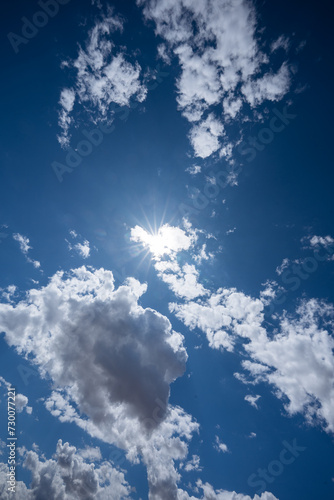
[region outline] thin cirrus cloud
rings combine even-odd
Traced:
[[[252,406],[257,409],[258,409],[257,401],[258,401],[261,396],[259,395],[251,396],[253,395],[246,395],[244,399]]]
[[[41,266],[40,262],[36,260],[31,259],[28,255],[29,250],[33,249],[32,248],[29,244],[30,242],[29,238],[19,233],[14,233],[13,235],[13,239],[19,243],[20,248],[21,252],[25,255],[27,262],[32,263],[35,268],[40,268]]]
[[[144,18],[154,23],[156,35],[162,40],[159,51],[165,62],[170,62],[173,56],[177,58],[181,69],[181,74],[177,81],[177,104],[182,113],[192,125],[190,133],[190,140],[196,156],[206,158],[219,150],[222,155],[226,155],[226,146],[231,145],[231,140],[227,135],[223,124],[235,118],[243,119],[242,110],[246,108],[249,116],[249,109],[253,109],[266,101],[280,101],[289,90],[291,83],[291,72],[287,63],[283,58],[279,67],[273,69],[270,64],[270,54],[280,48],[288,49],[288,38],[280,36],[267,51],[258,42],[259,35],[256,11],[253,2],[219,0],[218,2],[182,0],[137,0],[137,4],[142,7]]]
[[[129,106],[131,97],[139,102],[146,100],[147,88],[143,82],[142,70],[138,62],[131,63],[123,46],[118,48],[111,38],[112,34],[122,32],[124,23],[123,19],[113,13],[112,9],[108,9],[107,15],[101,14],[100,19],[90,31],[85,48],[80,47],[76,60],[63,62],[63,66],[74,69],[76,76],[74,85],[61,90],[59,103],[60,107],[58,121],[61,131],[57,138],[63,149],[69,146],[71,137],[70,128],[73,123],[73,112],[76,102],[88,110],[90,117],[94,116],[96,121],[105,120],[111,122],[113,115],[109,105],[114,104],[122,106]]]

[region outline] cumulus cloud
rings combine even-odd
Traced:
[[[270,63],[270,53],[287,44],[289,39],[279,38],[265,53],[265,48],[259,44],[257,16],[253,2],[240,0],[233,1],[221,0],[214,2],[207,0],[137,0],[146,19],[154,22],[156,35],[160,36],[164,42],[159,52],[167,63],[173,56],[177,58],[181,69],[181,74],[177,81],[177,103],[182,113],[192,125],[190,137],[196,156],[205,158],[219,150],[223,151],[229,141],[223,126],[228,120],[239,118],[245,105],[258,106],[267,100],[278,101],[288,92],[290,84],[290,74],[286,61],[281,61],[281,66],[274,70]],[[214,126],[207,123],[212,121],[212,111],[220,107],[221,116],[214,117]]]
[[[40,499],[61,500],[106,500],[112,498],[116,500],[130,498],[131,489],[124,477],[123,473],[113,468],[109,462],[103,462],[98,465],[94,462],[99,461],[101,457],[91,457],[67,442],[63,444],[59,439],[56,451],[52,459],[41,459],[35,451],[22,450],[24,460],[23,466],[31,472],[32,479],[29,489],[20,480],[16,484],[16,499],[36,500]],[[0,489],[6,485],[8,468],[5,464],[0,464]],[[12,498],[3,491],[3,499]]]
[[[172,272],[167,272],[169,269],[164,269],[161,273],[159,270],[164,267],[162,263],[157,263],[156,268],[158,271],[158,275],[165,283],[167,283],[176,296],[189,300],[193,299],[200,296],[207,295],[208,291],[204,287],[198,280],[199,274],[194,265],[186,264],[181,268],[176,264]]]
[[[32,407],[28,406],[28,399],[25,395],[18,393],[16,393],[15,398],[15,408],[18,414],[19,413],[20,413],[25,409],[28,414],[32,414]],[[8,391],[8,389],[12,387],[12,384],[5,379],[4,377],[0,376],[0,387],[4,386],[5,388],[6,386],[6,391]]]
[[[280,321],[280,330],[271,338],[267,337],[261,344],[257,339],[253,339],[246,348],[252,357],[252,361],[244,361],[243,366],[252,376],[257,381],[267,381],[276,389],[276,395],[283,400],[285,409],[290,414],[305,413],[308,422],[320,422],[327,432],[334,432],[334,358],[333,354],[334,342],[333,335],[334,319],[334,307],[323,302],[312,299],[301,303],[294,316],[283,315]]]
[[[28,406],[28,399],[25,395],[18,393],[15,397],[15,407],[17,412],[20,413],[25,409],[28,414],[31,414],[32,412],[32,407]]]
[[[169,393],[169,384],[184,372],[187,355],[182,345],[182,335],[172,331],[169,320],[152,309],[142,309],[137,302],[146,289],[146,285],[140,285],[136,280],[114,290],[112,273],[103,269],[91,271],[84,267],[74,270],[66,279],[62,271],[53,276],[47,286],[38,290],[33,289],[28,292],[28,299],[13,306],[9,304],[1,304],[0,309],[1,330],[6,332],[6,340],[21,352],[33,355],[43,375],[48,373],[59,387],[74,384],[71,394],[82,409],[96,422],[107,412],[111,403],[123,405],[133,416],[142,420],[150,416],[156,405],[155,400],[159,398],[166,406]],[[68,359],[72,351],[74,360]]]
[[[87,239],[83,239],[82,242],[79,242],[73,245],[66,239],[65,240],[68,244],[69,251],[70,250],[74,250],[84,259],[88,258],[90,255],[90,251],[91,251],[90,247],[90,243]],[[71,237],[74,239],[78,238],[79,236],[76,231],[72,230],[70,231],[69,232]]]
[[[199,328],[205,333],[212,348],[233,351],[237,341],[242,343],[247,359],[242,361],[242,368],[252,376],[248,379],[243,372],[235,375],[243,382],[248,383],[268,382],[274,389],[276,396],[282,399],[285,409],[291,415],[301,412],[309,422],[321,424],[327,432],[334,432],[334,362],[333,347],[334,307],[316,299],[301,302],[295,313],[289,316],[284,312],[277,318],[279,326],[275,331],[267,332],[264,326],[264,316],[263,311],[265,303],[259,299],[255,299],[233,289],[221,289],[207,298],[182,304],[173,303],[169,305],[171,311],[191,329]],[[252,396],[245,397],[247,402],[257,404]]]
[[[9,302],[11,302],[12,301],[16,291],[16,286],[14,285],[9,285],[4,289],[0,288],[0,289],[2,296],[3,297]]]
[[[101,20],[96,23],[89,33],[85,48],[80,47],[78,57],[73,61],[67,62],[63,65],[72,68],[76,73],[76,80],[72,88],[66,88],[62,89],[60,97],[59,125],[62,133],[58,136],[58,141],[63,148],[69,146],[70,136],[69,129],[73,119],[71,115],[76,101],[89,111],[90,116],[94,116],[95,122],[103,119],[111,121],[113,116],[111,105],[129,106],[131,97],[139,102],[144,102],[148,90],[141,79],[141,68],[138,62],[131,63],[124,47],[117,48],[110,36],[116,32],[122,32],[124,22],[109,9],[107,15],[102,15]]]
[[[191,459],[185,464],[184,469],[186,472],[195,471],[193,470],[200,471],[203,469],[200,466],[200,457],[197,455],[193,455]]]
[[[254,81],[249,81],[242,86],[242,92],[250,105],[253,107],[257,106],[266,100],[273,101],[279,101],[288,92],[290,85],[290,73],[287,65],[283,64],[277,73],[272,73],[266,74],[262,77]]]
[[[90,248],[89,241],[87,240],[83,240],[85,241],[81,244],[82,243],[78,243],[73,247],[76,249],[80,256],[84,258],[85,259],[89,257],[90,253]]]
[[[259,327],[262,320],[261,312],[263,308],[262,302],[258,299],[255,300],[248,296],[233,289],[220,289],[205,300],[195,302],[191,301],[185,304],[171,303],[169,306],[170,310],[192,330],[199,327],[206,335],[210,346],[217,349],[225,349],[229,351],[233,351],[235,342],[235,334],[243,336],[255,336],[264,337],[265,331]]]
[[[28,252],[32,247],[29,246],[29,238],[26,237],[18,233],[14,233],[16,234],[13,234],[13,239],[19,243],[20,249],[22,253],[26,255]]]
[[[13,500],[13,493],[8,490],[8,482],[7,484],[8,478],[9,468],[6,463],[0,463],[0,496],[2,500]],[[20,481],[16,481],[15,490],[15,500],[36,500],[32,495],[31,491],[27,488],[24,482]]]
[[[196,156],[202,158],[206,158],[210,156],[220,148],[220,144],[219,137],[223,135],[224,128],[221,122],[215,118],[213,114],[210,114],[206,119],[198,124],[193,126],[190,133],[190,141],[193,147]]]

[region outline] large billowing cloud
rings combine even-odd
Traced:
[[[182,71],[177,81],[177,102],[182,113],[193,125],[190,136],[196,155],[205,158],[219,150],[224,155],[224,148],[230,139],[225,136],[225,144],[222,140],[225,135],[223,123],[240,116],[244,108],[253,108],[267,101],[278,101],[286,94],[290,86],[290,70],[283,60],[274,70],[270,65],[270,58],[259,42],[256,11],[252,2],[248,0],[195,0],[136,0],[143,9],[144,17],[155,24],[155,32],[163,42],[159,49],[159,53],[168,63],[173,55],[177,58]],[[288,40],[284,47],[288,48]]]
[[[169,320],[154,310],[141,308],[137,300],[147,287],[132,278],[124,286],[114,289],[112,272],[102,269],[93,271],[83,267],[73,271],[68,278],[60,272],[53,276],[48,285],[39,290],[33,289],[28,292],[27,299],[14,306],[7,304],[0,304],[0,329],[5,332],[8,343],[15,346],[19,351],[33,356],[42,373],[51,376],[57,387],[71,387],[68,392],[80,409],[97,424],[109,414],[110,424],[118,412],[125,412],[141,422],[150,417],[156,406],[156,400],[160,400],[166,408],[168,399],[170,383],[183,373],[187,356],[182,344],[182,336],[172,330]]]

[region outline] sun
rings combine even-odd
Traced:
[[[154,258],[159,258],[166,254],[170,253],[170,250],[167,237],[164,230],[164,226],[160,227],[157,232],[150,232],[140,226],[136,226],[132,231],[131,235],[131,239],[136,242],[139,243],[151,253]]]
[[[156,232],[150,232],[138,225],[131,230],[131,240],[138,243],[149,251],[155,260],[159,260],[164,256],[172,258],[179,250],[186,250],[192,245],[192,238],[188,236],[184,230],[178,227],[174,227],[164,223]]]

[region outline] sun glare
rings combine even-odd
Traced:
[[[169,226],[168,224],[164,224],[155,232],[150,232],[139,226],[132,229],[131,234],[131,239],[136,242],[144,246],[152,254],[154,258],[159,258],[165,255],[169,256],[181,250],[186,250],[190,247],[192,240],[181,228]]]

